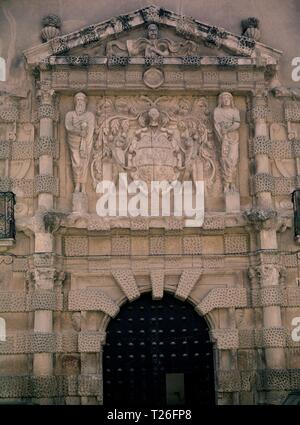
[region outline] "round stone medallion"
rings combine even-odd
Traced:
[[[150,68],[144,72],[143,79],[145,85],[150,88],[155,89],[161,86],[164,82],[164,75],[162,71],[156,68]]]

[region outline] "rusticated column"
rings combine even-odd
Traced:
[[[254,145],[255,167],[254,186],[254,190],[256,197],[257,210],[268,212],[272,211],[273,207],[272,203],[273,181],[273,176],[271,175],[270,168],[269,156],[271,149],[271,142],[269,138],[269,132],[267,122],[268,106],[266,97],[262,95],[259,95],[254,98],[252,112],[252,118],[254,122]],[[261,249],[277,249],[276,227],[272,226],[268,228],[265,226],[260,229],[259,236]]]
[[[53,255],[50,251],[52,247],[52,235],[45,233],[36,233],[36,240],[38,243],[39,252],[34,255],[32,267],[27,274],[27,282],[29,286],[31,305],[34,310],[34,325],[33,330],[34,334],[38,334],[37,340],[45,340],[47,347],[44,352],[39,345],[35,346],[35,338],[33,338],[33,374],[34,380],[37,384],[45,382],[46,391],[39,393],[36,386],[35,397],[40,404],[52,404],[52,395],[47,393],[47,386],[51,381],[51,377],[53,374],[53,354],[57,349],[57,341],[53,336],[54,331],[53,322],[53,311],[57,306],[57,301],[59,298],[58,288],[65,277],[65,273],[57,271],[53,264]],[[45,252],[47,248],[49,252]]]
[[[52,375],[53,371],[53,353],[35,353],[33,361],[33,374],[36,376],[47,376]],[[52,310],[36,310],[34,313],[34,332],[39,333],[53,333],[53,314]],[[34,270],[35,289],[53,290],[54,286],[54,280],[56,271],[52,268],[39,268]]]
[[[28,274],[30,287],[29,288],[32,294],[32,299],[35,300],[32,306],[34,313],[34,323],[33,332],[37,334],[47,334],[41,337],[50,338],[50,342],[44,352],[39,346],[37,351],[34,347],[33,362],[33,376],[38,379],[40,378],[47,381],[53,374],[53,354],[56,350],[56,341],[53,337],[53,312],[56,308],[56,297],[58,293],[57,289],[59,284],[63,281],[65,276],[64,272],[58,271],[54,261],[54,239],[53,232],[57,230],[60,224],[60,216],[58,213],[48,212],[42,209],[36,213],[34,220],[35,226],[35,252],[30,270]],[[36,396],[41,404],[51,402],[50,398],[46,394],[37,394]]]
[[[39,290],[48,290],[52,291],[54,289],[55,269],[49,261],[44,262],[41,267],[40,260],[41,256],[47,256],[50,260],[53,252],[53,235],[50,233],[41,232],[35,233],[35,253],[34,268],[32,272],[32,288],[34,291]],[[41,309],[34,312],[34,332],[52,333],[53,329],[53,311]],[[52,353],[34,353],[33,370],[34,375],[51,375],[53,370]]]
[[[252,118],[254,122],[254,146],[255,166],[254,189],[257,199],[257,206],[263,209],[270,209],[272,205],[271,195],[272,189],[272,177],[270,174],[270,167],[268,153],[269,155],[270,145],[269,134],[267,122],[268,107],[266,98],[263,96],[258,96],[254,98],[252,110]]]
[[[39,101],[38,116],[39,114],[39,139],[37,148],[39,157],[39,174],[35,180],[35,189],[38,194],[38,206],[48,209],[53,208],[53,193],[55,189],[56,180],[53,175],[53,149],[52,149],[54,138],[54,131],[53,127],[55,116],[55,112],[54,99],[55,93],[51,86],[51,82],[47,80],[40,81],[40,87],[37,93],[37,97]]]
[[[262,306],[263,314],[262,345],[264,346],[265,350],[266,365],[268,369],[284,369],[286,365],[284,348],[285,342],[284,334],[282,326],[281,309],[282,299],[281,276],[283,272],[280,267],[274,264],[270,264],[266,265],[262,265],[256,268],[259,286],[258,303]]]
[[[262,95],[258,95],[254,99],[253,103],[252,116],[254,123],[254,144],[255,166],[254,187],[257,203],[256,208],[246,214],[249,221],[253,223],[259,236],[260,248],[264,250],[277,250],[278,248],[276,232],[278,223],[277,211],[273,211],[272,199],[273,185],[273,178],[270,172],[269,156],[271,149],[271,144],[267,122],[268,107],[266,97]],[[285,368],[285,356],[284,349],[274,342],[270,341],[270,337],[275,333],[279,333],[282,328],[281,307],[280,268],[274,264],[262,264],[256,270],[259,286],[259,304],[262,308],[263,312],[263,320],[262,341],[265,348],[265,355],[267,368],[274,369]]]
[[[38,207],[39,211],[44,211],[51,210],[54,205],[53,200],[56,184],[56,178],[54,177],[53,160],[55,150],[54,133],[55,108],[54,101],[55,92],[51,87],[51,82],[43,78],[39,84],[39,90],[37,91],[39,127],[39,135],[38,142],[35,148],[35,154],[39,161],[39,173],[35,177],[35,191],[38,196]],[[35,252],[33,268],[31,272],[31,286],[33,291],[53,291],[56,272],[51,260],[52,256],[54,251],[54,242],[53,235],[45,231],[43,219],[35,231]],[[52,352],[42,352],[33,354],[33,372],[34,376],[51,376],[53,373],[53,356]],[[34,333],[42,333],[51,334],[53,331],[53,311],[46,309],[41,308],[37,308],[34,313]],[[51,261],[40,262],[43,255]]]

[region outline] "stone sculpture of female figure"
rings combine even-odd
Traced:
[[[81,192],[86,193],[86,185],[89,162],[93,143],[93,137],[95,126],[95,117],[93,113],[86,110],[87,104],[87,98],[85,94],[80,92],[75,95],[74,98],[75,110],[67,112],[65,119],[65,125],[68,136],[68,143],[70,151],[73,175],[75,186],[75,193]]]
[[[218,105],[214,111],[214,127],[216,135],[221,146],[221,164],[224,186],[224,192],[237,190],[235,184],[239,152],[239,138],[240,118],[239,110],[235,107],[232,94],[230,93],[224,92],[219,95]]]

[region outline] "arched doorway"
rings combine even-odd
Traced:
[[[190,406],[197,405],[211,405],[215,404],[214,384],[213,349],[209,337],[207,324],[203,318],[198,315],[190,304],[181,302],[167,293],[162,300],[152,300],[151,294],[145,294],[135,301],[122,307],[120,312],[116,319],[110,321],[107,330],[107,341],[104,347],[103,358],[103,384],[104,406],[149,406],[182,405]]]

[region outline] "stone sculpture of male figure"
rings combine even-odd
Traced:
[[[81,192],[86,193],[86,186],[88,169],[93,142],[93,137],[95,126],[95,117],[93,113],[86,110],[87,106],[87,97],[84,93],[80,92],[74,96],[74,102],[75,110],[67,112],[65,119],[65,125],[67,132],[68,143],[70,151],[73,175],[75,186],[75,193]]]
[[[236,189],[235,183],[239,153],[239,138],[240,118],[239,110],[235,107],[232,94],[225,92],[219,95],[218,105],[214,111],[214,126],[216,135],[221,146],[221,164],[224,186],[224,192],[235,191]]]

